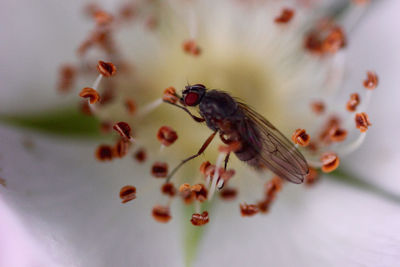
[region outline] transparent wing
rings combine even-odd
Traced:
[[[304,178],[308,173],[309,167],[304,157],[293,144],[268,121],[263,116],[259,114],[244,103],[238,102],[238,106],[245,116],[245,119],[242,126],[239,130],[241,133],[241,137],[257,149],[259,153],[258,160],[262,165],[266,167],[280,177],[298,184],[303,182]]]

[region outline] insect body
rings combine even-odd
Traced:
[[[304,157],[290,141],[262,116],[245,104],[238,101],[225,92],[217,90],[209,90],[203,85],[199,84],[186,86],[182,93],[180,101],[183,106],[177,104],[173,104],[183,109],[187,112],[198,122],[205,121],[208,127],[215,132],[207,139],[197,154],[186,159],[171,172],[169,178],[175,173],[178,168],[186,162],[198,156],[203,152],[214,137],[218,132],[224,143],[240,142],[241,147],[234,152],[238,159],[260,170],[267,168],[280,177],[288,180],[294,183],[302,183],[305,177],[308,173],[308,165]],[[199,106],[199,111],[201,118],[192,115],[186,106]],[[229,158],[229,153],[225,161],[225,167]]]

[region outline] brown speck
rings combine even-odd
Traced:
[[[85,88],[83,88],[81,92],[80,91],[79,96],[85,98],[89,98],[89,100],[90,104],[94,104],[98,102],[100,100],[100,96],[98,92],[95,89],[87,87]]]
[[[107,161],[112,160],[113,156],[113,150],[111,146],[107,145],[100,145],[96,150],[96,158],[101,161]]]
[[[310,140],[310,136],[308,135],[304,129],[298,129],[293,133],[292,137],[292,141],[296,144],[299,144],[301,146],[306,146],[308,145]]]
[[[171,127],[165,126],[161,126],[157,133],[157,139],[165,146],[169,146],[173,144],[177,139],[178,137],[177,133]]]
[[[136,198],[136,187],[131,185],[127,185],[123,187],[122,187],[120,191],[119,195],[122,200],[121,202],[124,203],[126,203]]]
[[[295,13],[296,12],[292,9],[288,8],[284,8],[283,10],[282,8],[281,14],[277,17],[274,19],[275,23],[280,24],[285,24],[291,21]]]
[[[201,226],[207,224],[209,222],[209,218],[207,210],[206,212],[205,210],[202,214],[196,213],[193,214],[191,219],[191,223],[195,226]]]
[[[258,206],[253,204],[249,204],[243,203],[244,204],[240,204],[240,208],[241,214],[243,217],[248,216],[252,216],[258,213],[259,211]]]
[[[108,77],[112,76],[116,74],[116,68],[113,63],[101,61],[99,61],[97,67],[98,72],[103,75],[103,76]]]
[[[354,112],[357,108],[360,102],[360,99],[359,94],[355,93],[354,93],[350,95],[350,99],[347,103],[346,105],[346,109],[351,112]]]
[[[338,156],[334,153],[324,153],[321,157],[321,161],[323,165],[322,167],[322,171],[328,173],[334,171],[339,165],[340,161]]]
[[[155,205],[152,210],[152,215],[154,219],[158,222],[162,223],[166,223],[169,222],[172,217],[171,218],[170,212],[170,208],[167,206]]]
[[[362,112],[363,113],[357,113],[355,117],[355,120],[356,126],[360,131],[361,132],[366,132],[369,126],[373,125],[370,123],[368,115],[366,113]]]
[[[168,172],[168,167],[167,163],[161,162],[155,162],[152,167],[151,170],[152,175],[157,178],[165,178],[167,176]]]
[[[377,74],[371,71],[368,71],[367,74],[367,78],[368,79],[364,80],[363,84],[366,89],[368,89],[372,90],[376,88],[378,84],[378,78]]]

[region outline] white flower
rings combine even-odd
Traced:
[[[299,266],[395,266],[400,257],[398,241],[400,236],[396,226],[399,219],[399,187],[393,187],[399,159],[398,142],[393,140],[396,125],[390,115],[398,115],[398,105],[389,111],[374,111],[391,104],[387,97],[397,83],[393,72],[400,59],[389,57],[395,49],[374,45],[374,41],[389,40],[391,26],[382,22],[387,33],[381,33],[375,23],[383,21],[381,16],[395,18],[396,2],[376,6],[357,28],[353,29],[354,18],[363,7],[357,6],[344,20],[348,43],[347,55],[342,50],[334,56],[318,57],[303,52],[303,36],[318,16],[314,11],[323,9],[296,6],[294,18],[286,25],[277,25],[272,21],[286,5],[274,2],[242,1],[186,1],[153,2],[147,5],[133,25],[123,30],[118,38],[125,60],[133,65],[135,70],[129,77],[121,73],[110,79],[117,82],[119,91],[113,105],[95,110],[101,120],[128,121],[137,133],[137,142],[148,147],[150,159],[146,164],[132,163],[131,157],[100,164],[93,156],[96,140],[62,138],[0,126],[1,167],[0,177],[5,180],[6,186],[0,190],[3,199],[0,208],[10,214],[0,226],[0,231],[9,234],[0,244],[11,252],[0,259],[0,266],[30,266],[35,263],[44,266],[202,266],[206,265]],[[376,187],[361,184],[359,188],[324,177],[314,188],[286,185],[267,215],[241,219],[237,205],[215,200],[209,210],[210,224],[197,229],[188,223],[193,210],[190,205],[182,213],[182,206],[176,200],[171,207],[172,220],[167,224],[160,224],[151,219],[151,208],[156,204],[166,204],[167,200],[159,195],[160,182],[150,176],[149,169],[153,160],[166,160],[172,166],[187,154],[193,154],[210,132],[204,125],[196,125],[184,112],[163,105],[140,121],[131,118],[121,104],[128,96],[136,100],[141,114],[146,104],[160,97],[163,88],[173,85],[180,89],[187,82],[198,82],[230,91],[252,105],[287,134],[301,127],[315,135],[322,122],[308,110],[310,100],[323,99],[330,109],[346,114],[345,103],[350,93],[361,90],[366,70],[372,69],[380,74],[379,86],[371,102],[373,112],[369,112],[373,124],[363,154],[353,154],[342,159],[342,164],[357,176],[369,179]],[[30,30],[24,35],[14,36],[15,28],[5,31],[10,51],[6,56],[5,65],[11,67],[2,78],[7,86],[0,104],[2,113],[40,109],[77,101],[78,88],[66,100],[48,90],[57,82],[50,73],[57,61],[71,58],[70,48],[85,37],[74,3],[52,9],[52,13],[10,4],[15,13],[36,19],[31,23],[16,23],[11,13],[1,17],[7,22],[14,21],[16,29],[36,26],[44,31]],[[263,184],[246,168],[233,161],[237,173],[231,184],[239,187],[239,200],[257,201]],[[154,133],[165,123],[178,131],[179,142],[159,153]],[[137,189],[137,198],[122,206],[118,195],[120,187],[133,183]],[[154,33],[144,30],[139,20],[155,14],[161,14],[160,30]],[[181,47],[183,41],[192,38],[201,49],[201,55],[197,57],[184,54]],[[15,256],[17,248],[12,247],[11,236],[24,237],[23,241],[29,247],[22,252],[23,260]],[[179,181],[192,183],[200,161],[186,167]],[[86,75],[79,84],[83,87],[90,86],[95,76]],[[339,88],[344,91],[344,96],[333,100],[331,92]],[[16,70],[25,54],[33,58]],[[51,16],[58,18],[60,25],[49,24]],[[51,42],[56,35],[60,39],[61,48]],[[21,40],[31,48],[17,49]],[[205,158],[215,160],[216,155],[208,153]],[[47,22],[42,25],[36,15],[40,15]],[[349,126],[349,132],[358,133],[354,126]],[[391,140],[381,147],[383,137]],[[376,180],[381,174],[384,184]],[[386,67],[389,59],[395,62]],[[99,54],[87,57],[97,59]]]

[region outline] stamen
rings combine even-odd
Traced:
[[[152,210],[152,215],[155,220],[161,223],[165,223],[169,222],[172,217],[171,218],[170,212],[170,208],[167,206],[155,205]]]
[[[151,171],[152,175],[157,178],[163,178],[167,177],[168,173],[168,167],[167,163],[163,162],[155,162],[152,166]]]
[[[305,184],[308,186],[314,185],[317,180],[319,179],[318,172],[313,168],[309,168],[309,172],[305,179]]]
[[[96,10],[93,15],[94,18],[98,26],[104,26],[111,23],[113,20],[113,16],[110,14],[102,10]]]
[[[195,197],[195,194],[192,190],[190,185],[186,183],[184,183],[179,187],[179,191],[182,198],[185,204],[190,204],[194,201]]]
[[[104,122],[101,122],[100,126],[100,130],[103,134],[107,134],[111,132],[112,130],[112,126],[113,126],[111,122],[107,121],[102,121]]]
[[[144,162],[147,158],[147,155],[144,149],[143,148],[139,149],[134,155],[134,158],[140,163]]]
[[[324,153],[321,157],[321,159],[320,159],[323,165],[322,166],[322,171],[328,173],[334,171],[338,167],[340,162],[339,158],[335,153],[329,152],[328,153]]]
[[[179,97],[177,95],[176,90],[173,86],[166,88],[163,93],[162,100],[165,101],[169,102],[174,104],[175,103],[179,100]]]
[[[172,183],[164,183],[161,188],[161,192],[164,194],[169,196],[170,197],[174,197],[176,194],[176,189]]]
[[[136,187],[135,187],[131,185],[127,185],[123,187],[122,187],[120,191],[119,195],[122,200],[121,203],[126,203],[136,198]]]
[[[235,174],[235,170],[232,169],[228,170],[220,169],[221,174],[218,180],[217,187],[218,190],[221,190],[225,185]]]
[[[346,105],[346,109],[351,112],[354,112],[357,108],[360,102],[360,98],[358,93],[354,93],[350,95],[350,99],[347,103]]]
[[[378,84],[378,78],[377,74],[371,71],[368,71],[367,74],[367,78],[364,82],[363,84],[366,89],[372,90],[376,88]]]
[[[157,135],[157,139],[161,142],[163,146],[169,146],[171,145],[177,140],[178,136],[176,132],[170,127],[167,126],[163,126],[158,130]]]
[[[96,79],[92,86],[96,91],[102,79],[103,75],[101,74],[99,74]]]
[[[296,144],[297,144],[301,146],[306,146],[308,145],[310,141],[310,137],[306,132],[304,129],[298,129],[293,133],[292,137],[292,141]]]
[[[364,141],[366,136],[366,132],[362,132],[355,141],[354,141],[348,145],[345,146],[347,147],[342,148],[339,152],[341,156],[344,156],[350,154],[355,151],[361,146]]]
[[[7,187],[7,183],[6,180],[0,177],[0,185],[4,186],[2,187]]]
[[[339,128],[335,128],[330,131],[330,140],[334,142],[341,142],[345,140],[347,136],[347,131],[344,129]]]
[[[276,195],[282,188],[282,179],[279,177],[276,176],[266,183],[265,188],[266,188],[265,195],[267,200],[271,201],[275,199]]]
[[[126,21],[130,20],[135,17],[137,12],[137,8],[131,3],[125,3],[119,10],[119,15],[122,19]]]
[[[87,87],[85,88],[83,88],[81,92],[80,91],[79,96],[84,98],[88,99],[88,100],[90,104],[94,104],[98,102],[100,100],[100,96],[98,92],[95,89]]]
[[[263,200],[258,202],[257,204],[258,210],[262,213],[268,213],[269,211],[269,209],[271,202],[265,199]]]
[[[161,98],[159,98],[148,104],[138,110],[137,117],[142,117],[149,114],[149,113],[155,109],[163,103],[163,99]]]
[[[113,149],[113,155],[116,157],[122,158],[123,157],[127,154],[130,147],[130,143],[128,142],[124,139],[119,139]]]
[[[114,64],[110,62],[98,61],[97,69],[99,73],[105,77],[110,77],[116,74],[117,69],[116,68]]]
[[[84,101],[79,104],[79,108],[80,112],[81,112],[86,115],[91,116],[95,111],[92,105],[89,104],[88,101]]]
[[[76,69],[74,66],[66,64],[60,67],[59,73],[58,90],[61,92],[66,92],[70,90],[74,84],[76,79]]]
[[[107,145],[100,145],[96,150],[96,158],[100,161],[108,161],[112,160],[113,156],[113,150],[111,146]]]
[[[132,99],[126,99],[125,102],[125,106],[129,114],[133,115],[135,113],[136,109],[136,105],[134,100]]]
[[[117,131],[121,136],[123,138],[126,140],[131,141],[129,142],[134,142],[134,140],[132,136],[131,135],[131,128],[128,123],[124,122],[117,122],[113,127],[113,129]]]
[[[279,16],[274,19],[275,23],[280,24],[285,24],[291,21],[295,13],[296,12],[292,9],[288,8],[284,8]]]
[[[211,163],[208,161],[206,161],[202,163],[199,169],[200,169],[200,172],[204,175],[206,175],[206,171],[209,166],[211,166]]]
[[[318,115],[319,115],[323,114],[325,110],[325,106],[324,102],[320,101],[313,101],[311,104],[311,108],[314,113]]]
[[[206,212],[205,210],[202,214],[196,213],[193,214],[191,219],[191,223],[195,226],[201,226],[207,224],[209,222],[209,218],[207,210]]]
[[[356,126],[362,133],[367,131],[368,127],[371,126],[368,115],[364,112],[360,113],[357,113],[355,117],[355,120]]]
[[[225,187],[220,193],[220,197],[225,200],[232,200],[236,198],[238,192],[237,191],[235,188]]]
[[[319,29],[311,32],[307,34],[305,41],[305,48],[312,53],[323,55],[328,53],[333,54],[337,52],[346,46],[346,39],[344,31],[340,26],[332,24],[331,22],[323,22],[319,27]]]
[[[212,182],[210,188],[210,192],[209,201],[211,201],[215,191],[219,175],[220,168],[222,164],[223,160],[224,159],[226,154],[224,153],[220,153],[218,156],[217,160],[213,177]]]
[[[252,216],[258,213],[259,211],[258,206],[253,204],[249,204],[243,203],[244,204],[240,204],[240,211],[242,216],[245,217],[247,216],[248,217]]]
[[[194,192],[196,200],[200,202],[203,202],[208,199],[207,198],[208,192],[206,187],[202,184],[196,184],[191,187],[191,190]]]
[[[197,44],[195,40],[187,40],[183,42],[182,46],[184,51],[188,54],[195,56],[199,56],[201,54],[201,50],[199,46]]]

